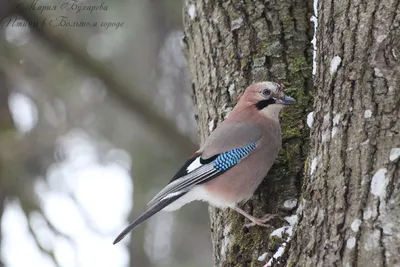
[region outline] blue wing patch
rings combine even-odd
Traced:
[[[254,142],[245,147],[233,149],[226,152],[222,153],[215,159],[214,164],[214,168],[218,170],[219,171],[223,172],[227,170],[240,162],[243,158],[247,157],[250,152],[255,149],[256,145],[256,142]]]

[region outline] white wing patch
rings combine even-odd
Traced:
[[[219,198],[218,197],[211,194],[200,185],[201,186],[196,186],[193,188],[187,193],[180,198],[170,204],[164,208],[163,207],[163,211],[173,211],[179,209],[183,206],[193,201],[198,201],[198,200],[210,203],[210,204],[220,208],[233,207],[235,206],[235,202],[231,203]],[[175,193],[170,193],[166,198]]]
[[[186,169],[188,173],[189,173],[198,168],[203,165],[200,162],[200,157],[198,157],[186,168],[188,169]]]
[[[176,191],[178,192],[171,193],[162,198],[162,200],[174,197],[175,196],[182,194],[184,191]]]

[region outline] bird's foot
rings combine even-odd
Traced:
[[[274,228],[273,226],[267,223],[268,222],[276,218],[280,218],[280,216],[276,214],[267,214],[260,218],[254,218],[252,221],[249,217],[249,220],[252,222],[245,224],[244,223],[244,227],[249,228],[256,225],[269,228]]]
[[[256,225],[269,228],[274,228],[273,226],[267,223],[268,222],[274,219],[278,218],[283,221],[282,217],[277,214],[267,214],[265,215],[261,218],[257,218],[249,214],[237,206],[235,206],[234,209],[236,211],[251,221],[251,223],[246,224],[243,226],[248,228]]]

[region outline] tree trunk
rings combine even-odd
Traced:
[[[400,266],[400,185],[399,181],[400,121],[399,115],[400,93],[400,69],[399,62],[400,48],[399,33],[400,13],[398,0],[366,0],[324,1],[320,0],[318,5],[317,64],[314,122],[311,133],[311,144],[307,174],[299,213],[299,226],[291,247],[289,262],[294,266]]]
[[[253,82],[268,80],[285,83],[286,92],[297,99],[298,103],[295,107],[285,110],[282,119],[284,145],[277,162],[251,200],[244,205],[244,209],[256,216],[260,217],[267,213],[279,213],[283,215],[289,215],[295,207],[290,210],[285,209],[283,203],[287,200],[297,199],[299,192],[309,133],[305,123],[305,118],[311,104],[312,82],[312,52],[311,41],[313,34],[313,27],[310,21],[312,13],[312,1],[294,0],[247,1],[227,0],[190,0],[185,3],[184,14],[185,35],[183,42],[191,73],[195,104],[197,108],[197,117],[202,143],[209,134],[226,116],[235,104],[241,92]],[[270,231],[262,227],[243,228],[244,218],[233,211],[210,208],[212,236],[215,266],[264,266],[266,261],[258,261],[258,257],[266,252],[272,255],[275,251],[280,240],[275,237],[270,237]]]

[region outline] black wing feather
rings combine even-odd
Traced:
[[[168,185],[155,196],[149,203],[150,208],[136,219],[136,220],[123,230],[114,241],[113,244],[115,244],[122,240],[128,233],[140,224],[161,210],[187,193],[192,187],[206,182],[220,175],[238,163],[250,153],[256,147],[256,141],[247,146],[231,150],[220,154],[214,155],[206,159],[202,159],[200,154],[196,153],[189,159],[185,163],[174,176]],[[199,159],[201,165],[188,173],[187,168],[197,159]],[[221,159],[217,158],[221,155]]]
[[[163,199],[162,201],[158,202],[153,206],[143,213],[133,222],[122,231],[117,237],[112,244],[116,244],[122,240],[129,232],[135,228],[140,224],[148,219],[168,205],[170,204],[179,198],[186,194],[186,192],[182,192],[184,193],[177,195],[170,198]]]
[[[187,170],[188,166],[195,161],[198,155],[196,154],[195,153],[192,157],[187,160],[184,164],[173,177],[170,181],[169,183],[173,182],[175,180],[184,176],[188,173]]]
[[[200,154],[195,153],[195,154],[191,155],[193,156],[187,160],[184,164],[173,177],[170,181],[169,183],[170,183],[188,174],[187,168],[195,161]],[[204,159],[200,157],[200,163],[204,165],[213,161],[221,154],[218,154],[206,159]]]

